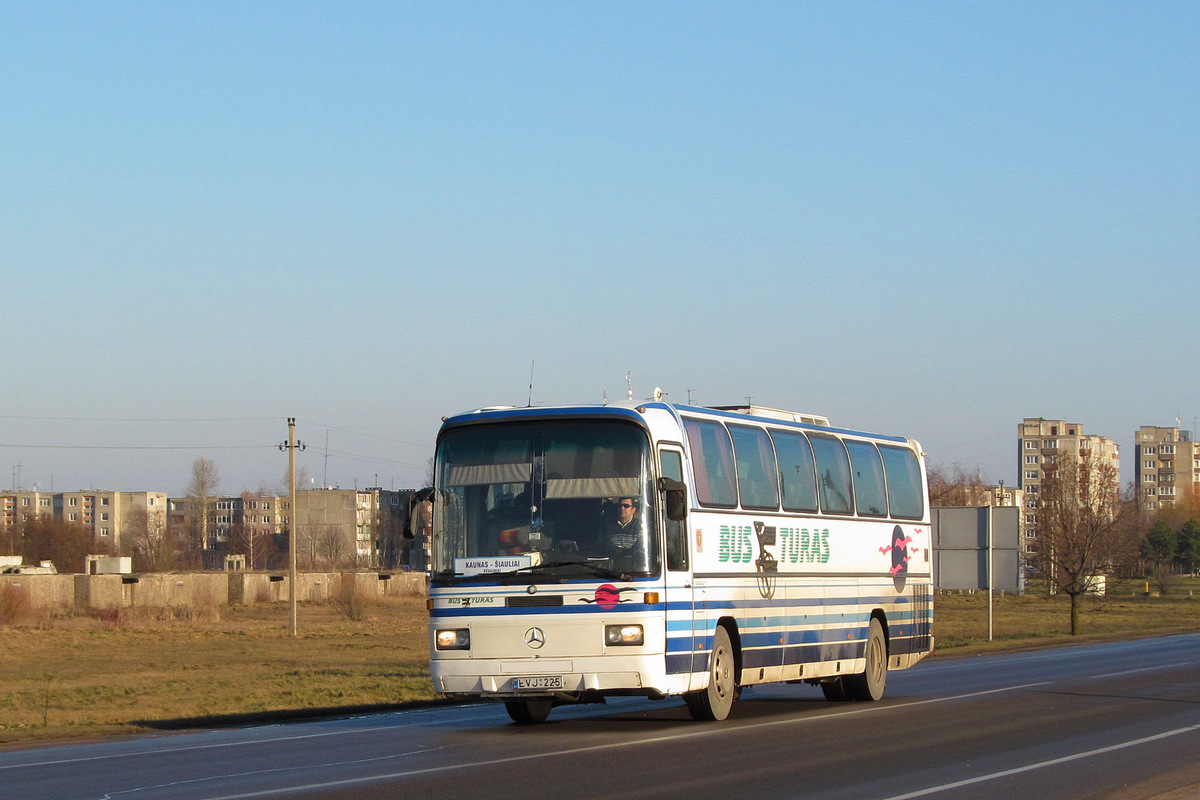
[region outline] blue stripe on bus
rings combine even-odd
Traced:
[[[603,614],[657,611],[662,611],[664,605],[627,602],[605,609],[594,603],[575,605],[521,608],[517,607],[507,607],[503,604],[486,605],[474,603],[467,607],[437,607],[430,612],[431,618],[485,616],[520,616],[570,614]]]

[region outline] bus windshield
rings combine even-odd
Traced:
[[[621,421],[577,420],[487,422],[450,430],[440,439],[436,460],[432,578],[436,581],[499,578],[536,581],[657,575],[659,560],[648,468],[650,451],[647,435],[639,426]]]

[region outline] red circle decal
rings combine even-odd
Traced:
[[[607,610],[615,607],[619,601],[619,594],[615,586],[609,584],[605,584],[598,587],[595,592],[595,602],[602,608]]]

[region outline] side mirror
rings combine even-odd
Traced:
[[[408,506],[407,517],[403,530],[403,536],[407,539],[412,539],[424,529],[426,520],[424,518],[425,503],[429,503],[431,508],[435,492],[432,488],[425,488],[413,494],[410,498]]]
[[[667,517],[670,521],[681,521],[687,518],[687,498],[686,485],[681,482],[668,478],[658,478],[658,490],[664,494],[664,505]]]

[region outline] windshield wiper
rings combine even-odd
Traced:
[[[537,571],[556,568],[581,566],[589,570],[595,575],[613,580],[629,581],[633,579],[629,575],[609,569],[587,561],[550,561],[538,564],[520,568],[515,572],[532,571]]]
[[[522,577],[522,573],[529,573],[567,567],[582,567],[599,577],[611,580],[631,581],[632,577],[625,573],[613,570],[585,561],[549,561],[501,572],[487,572],[468,575],[453,575],[439,580],[444,585],[457,585],[469,583],[493,581],[508,583],[515,578]],[[561,576],[550,576],[554,582],[561,582],[566,579]]]

